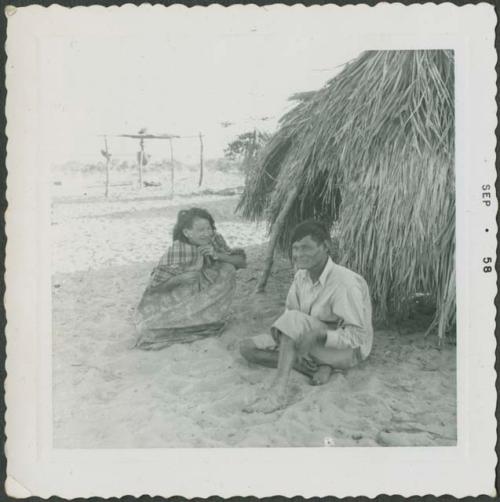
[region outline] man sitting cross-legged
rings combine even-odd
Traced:
[[[258,335],[243,341],[240,350],[244,358],[251,362],[278,369],[274,382],[255,403],[247,407],[244,411],[269,413],[286,406],[286,394],[289,377],[292,367],[310,377],[312,385],[321,385],[328,381],[333,370],[344,370],[352,367],[367,357],[371,350],[373,337],[371,302],[367,284],[361,276],[350,270],[334,263],[329,256],[329,235],[323,225],[314,221],[307,221],[298,225],[293,231],[291,255],[293,263],[298,270],[287,296],[285,312],[278,318],[271,328],[271,334]]]

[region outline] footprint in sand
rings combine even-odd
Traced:
[[[231,382],[227,375],[222,377],[207,379],[201,381],[193,386],[192,392],[199,392],[204,393],[208,392],[216,394],[227,393],[227,389],[231,387]]]
[[[245,413],[262,413],[266,414],[281,411],[290,407],[302,401],[303,396],[300,385],[290,385],[285,396],[278,395],[273,389],[272,382],[267,381],[253,388],[246,396],[242,410]]]
[[[425,432],[404,432],[382,431],[378,433],[376,439],[377,443],[382,446],[431,446],[435,445],[435,441],[429,433]]]

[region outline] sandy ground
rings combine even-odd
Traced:
[[[265,228],[248,224],[232,213],[238,198],[201,196],[170,201],[155,195],[138,197],[134,200],[70,199],[53,203],[53,376],[54,446],[61,448],[220,447],[253,446],[322,446],[326,440],[337,446],[399,446],[452,445],[456,443],[456,381],[455,348],[450,345],[438,351],[433,340],[423,338],[423,327],[417,323],[402,330],[377,329],[372,355],[362,365],[345,373],[335,374],[330,382],[322,387],[308,386],[307,378],[294,372],[292,382],[292,403],[287,409],[268,415],[243,413],[241,409],[254,394],[258,384],[272,375],[273,370],[249,366],[238,353],[238,341],[252,334],[265,331],[282,310],[292,275],[288,260],[278,258],[265,295],[253,295],[264,252]],[[168,244],[178,208],[194,204],[210,209],[230,245],[247,247],[250,267],[240,272],[229,325],[222,336],[186,345],[176,345],[158,352],[131,350],[135,337],[131,316],[153,266]]]

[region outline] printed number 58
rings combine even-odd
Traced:
[[[492,271],[492,266],[490,265],[486,265],[484,266],[483,267],[483,272],[488,273]],[[483,264],[488,264],[492,263],[492,258],[491,257],[487,257],[483,258]]]

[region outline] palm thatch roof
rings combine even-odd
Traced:
[[[248,219],[266,218],[271,225],[276,221],[291,189],[296,188],[297,194],[286,215],[278,236],[278,246],[287,249],[291,229],[302,220],[313,217],[338,227],[340,262],[363,275],[368,280],[379,317],[405,312],[409,299],[420,291],[433,295],[438,306],[434,324],[442,336],[455,319],[454,246],[455,227],[454,172],[454,71],[453,52],[444,50],[416,51],[369,51],[362,54],[318,91],[293,95],[297,105],[281,119],[279,129],[262,152],[255,169],[249,174],[239,208]]]

